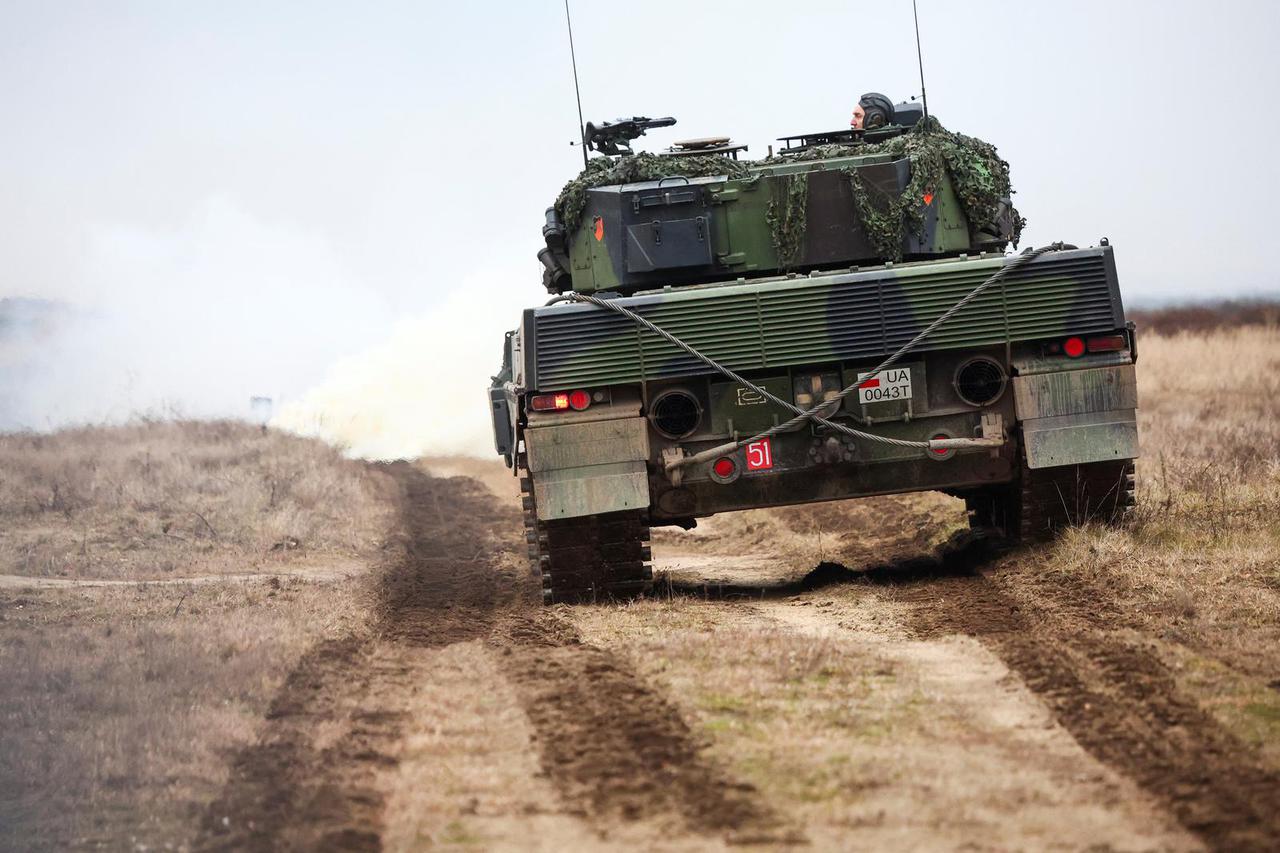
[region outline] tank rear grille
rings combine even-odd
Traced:
[[[623,298],[620,302],[730,368],[738,371],[837,361],[875,359],[895,350],[996,271],[1003,259],[989,258],[693,289]],[[1123,326],[1124,320],[1109,248],[1055,252],[1036,260],[978,298],[921,346],[926,350],[970,348],[1002,343],[1110,331]],[[707,373],[711,370],[675,346],[617,314],[593,306],[562,304],[534,310],[533,387],[541,391]]]

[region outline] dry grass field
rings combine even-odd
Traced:
[[[250,571],[266,566],[287,565],[299,549],[311,556],[339,558],[365,553],[385,531],[387,503],[361,465],[342,461],[337,451],[320,444],[232,422],[139,422],[125,427],[72,429],[51,435],[20,434],[0,436],[0,564],[4,573],[47,578],[145,579],[184,575]]]
[[[458,458],[368,467],[311,442],[226,424],[156,424],[0,439],[0,792],[0,848],[273,849],[854,849],[1271,850],[1280,840],[1280,327],[1263,322],[1141,335],[1139,365],[1143,453],[1138,514],[1125,529],[1077,528],[1047,546],[1003,552],[965,534],[960,502],[938,495],[904,496],[720,516],[692,531],[655,533],[655,557],[670,586],[663,594],[631,604],[543,608],[525,566],[515,484],[498,465]]]
[[[60,849],[70,845],[119,849],[135,838],[170,837],[198,819],[200,804],[213,798],[227,774],[227,751],[251,738],[274,693],[302,654],[319,640],[363,630],[368,604],[367,573],[389,531],[394,498],[384,477],[320,444],[238,424],[179,422],[71,430],[51,435],[0,435],[0,775],[0,849]]]

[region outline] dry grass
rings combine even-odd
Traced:
[[[393,511],[385,476],[317,442],[232,423],[138,423],[128,426],[0,437],[0,573],[29,575],[34,586],[53,578],[135,580],[161,577],[167,582],[22,590],[20,582],[0,591],[0,849],[64,849],[71,846],[184,848],[194,836],[201,806],[212,799],[226,779],[228,754],[253,738],[273,695],[304,652],[321,639],[364,630],[371,599],[364,577],[320,584],[305,579],[308,567],[340,565],[357,574],[377,558]],[[219,579],[223,574],[250,571],[283,573],[249,580]]]
[[[296,579],[187,586],[153,585],[49,591],[24,596],[0,592],[0,712],[0,849],[65,849],[71,846],[185,846],[195,834],[201,805],[213,799],[226,777],[228,753],[252,738],[273,695],[303,652],[321,638],[345,635],[364,623],[366,604],[357,582],[323,586]]]
[[[1106,531],[1094,529],[1078,531],[1061,542],[1050,564],[1071,574],[1097,574],[1133,597],[1131,609],[1205,651],[1258,674],[1280,672],[1280,327],[1238,328],[1206,335],[1147,336],[1140,344],[1139,376],[1143,457],[1139,463],[1140,504],[1135,525],[1129,530]]]
[[[1138,369],[1142,458],[1139,462],[1139,508],[1132,528],[1111,530],[1094,527],[1071,531],[1036,563],[1044,583],[1083,581],[1087,589],[1101,591],[1127,624],[1156,641],[1166,659],[1193,692],[1243,739],[1256,745],[1274,766],[1280,767],[1280,327],[1272,325],[1141,337]],[[1035,584],[1028,584],[1021,594],[1036,596]]]
[[[364,464],[342,459],[337,450],[321,443],[235,422],[139,422],[123,427],[74,429],[48,435],[0,434],[0,573],[47,577],[131,579],[246,571],[261,565],[273,570],[298,557],[353,555],[370,549],[387,525],[388,502],[379,495],[379,480]]]

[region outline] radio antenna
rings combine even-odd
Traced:
[[[917,4],[916,0],[912,0],[915,31],[917,46],[917,53],[921,86],[921,96],[923,107],[924,119],[928,118],[927,96],[925,86],[922,57]],[[575,72],[575,85],[576,83],[576,70]],[[568,0],[566,0],[566,9],[567,5]]]
[[[579,142],[582,147],[582,153],[584,164],[584,170],[588,165],[588,148],[585,136],[585,126],[583,120],[577,68],[576,67],[576,54],[574,48],[571,19],[570,15],[569,0],[565,0],[565,8],[571,56],[579,122]]]

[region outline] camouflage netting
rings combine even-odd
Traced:
[[[571,233],[578,227],[586,202],[586,190],[596,187],[653,180],[677,176],[700,177],[726,175],[731,178],[746,177],[750,172],[748,165],[719,155],[672,157],[643,152],[615,159],[600,157],[590,160],[585,170],[564,186],[555,203],[555,207],[567,231]]]
[[[773,182],[774,196],[767,206],[766,219],[771,231],[772,240],[781,269],[788,269],[798,260],[806,228],[806,212],[808,197],[808,173],[783,176]]]
[[[882,154],[911,160],[911,181],[900,197],[888,196],[862,180],[855,169],[844,170],[851,183],[858,214],[878,255],[888,260],[899,260],[907,236],[923,234],[923,211],[918,199],[935,191],[944,169],[949,176],[961,207],[974,233],[999,221],[1004,201],[1012,196],[1008,163],[1000,158],[995,147],[979,139],[946,130],[936,119],[928,118],[903,135],[876,143],[818,146],[803,152],[754,162],[741,162],[718,155],[673,157],[644,153],[614,159],[599,157],[591,160],[584,171],[565,185],[554,204],[561,221],[570,234],[579,227],[589,188],[681,176],[698,177],[725,175],[731,178],[749,177],[761,166],[818,159]],[[768,221],[781,266],[788,267],[798,261],[804,241],[808,181],[804,178],[786,178],[773,182],[780,190],[768,204]],[[1010,208],[1012,244],[1017,247],[1025,220]]]
[[[944,168],[948,173],[962,209],[973,230],[977,231],[998,220],[1003,201],[1013,196],[1008,163],[1000,158],[995,147],[983,140],[946,130],[935,118],[920,121],[912,131],[882,142],[848,146],[834,145],[819,146],[798,154],[774,158],[773,163],[885,153],[897,159],[905,157],[911,160],[911,179],[905,192],[898,198],[889,197],[863,182],[854,169],[846,169],[854,191],[855,204],[870,240],[882,258],[900,260],[904,240],[911,234],[923,234],[923,209],[918,202],[922,195],[935,191]],[[1025,220],[1011,207],[1012,243],[1017,247]]]

